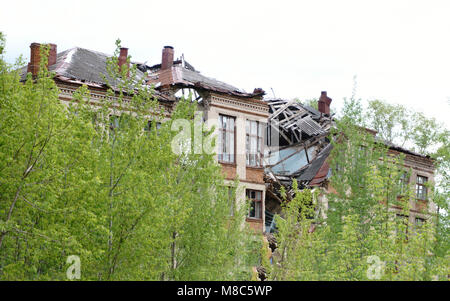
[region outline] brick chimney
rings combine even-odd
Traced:
[[[261,88],[255,88],[253,92],[255,98],[262,100],[264,95],[265,95],[265,91]]]
[[[322,90],[321,95],[318,101],[318,110],[322,113],[326,115],[330,115],[330,106],[332,99],[327,96],[327,92]]]
[[[119,70],[121,70],[122,66],[122,65],[126,64],[128,69],[127,76],[129,76],[129,62],[128,65],[127,62],[128,52],[128,48],[121,47],[120,49],[120,53],[118,59]]]
[[[30,48],[31,49],[30,54],[30,61],[27,68],[27,72],[31,72],[33,76],[37,76],[37,75],[39,71],[40,59],[41,61],[40,52],[40,48],[41,44],[39,43],[31,43]],[[49,54],[47,68],[52,65],[56,63],[57,55],[57,45],[55,44],[49,44],[50,48],[49,50]]]
[[[36,76],[37,75],[39,70],[40,56],[40,44],[38,43],[32,43],[30,46],[31,51],[30,52],[30,61],[27,68],[27,72],[31,72],[33,76]]]
[[[174,53],[174,48],[171,46],[164,46],[162,53],[161,71],[162,70],[170,69],[173,65]]]
[[[162,51],[162,59],[161,66],[159,74],[159,79],[162,89],[168,91],[170,86],[173,82],[173,77],[172,70],[174,55],[174,48],[171,46],[165,46]]]
[[[50,45],[48,61],[48,67],[51,66],[55,64],[57,59],[57,45],[55,44],[48,44]]]

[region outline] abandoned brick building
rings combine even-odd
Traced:
[[[318,101],[318,110],[294,101],[289,101],[278,99],[271,99],[267,100],[270,107],[270,113],[269,122],[278,126],[280,137],[279,147],[272,148],[269,141],[266,150],[265,159],[267,163],[265,167],[267,194],[265,201],[266,215],[266,233],[274,232],[274,224],[273,215],[281,212],[282,201],[278,192],[281,185],[289,190],[292,186],[292,181],[296,180],[300,187],[306,187],[314,189],[320,189],[319,201],[326,209],[328,205],[327,194],[334,192],[329,181],[332,172],[328,158],[332,149],[332,145],[329,141],[329,131],[334,121],[330,113],[331,99],[324,90]],[[434,183],[434,164],[431,158],[385,141],[377,140],[388,146],[388,154],[395,156],[401,153],[405,155],[402,170],[410,170],[409,178],[406,172],[402,173],[401,183],[404,187],[412,186],[416,193],[416,198],[409,200],[410,213],[406,217],[411,225],[421,223],[428,219],[430,212],[436,212],[437,208],[434,203],[428,200],[428,193],[427,182]],[[393,206],[391,210],[400,217],[405,218],[400,212],[402,208]],[[373,135],[377,135],[374,130],[364,129]]]
[[[327,139],[329,131],[333,124],[330,108],[331,101],[326,92],[322,92],[318,102],[318,110],[293,100],[275,99],[264,98],[264,91],[258,88],[249,93],[228,84],[203,75],[182,58],[174,59],[174,48],[167,46],[162,49],[161,63],[151,66],[136,62],[130,62],[137,66],[137,76],[155,87],[155,95],[168,116],[181,96],[192,95],[204,117],[204,121],[210,126],[215,125],[217,133],[217,160],[222,166],[227,183],[231,185],[237,177],[239,185],[234,203],[241,204],[250,198],[250,208],[246,220],[251,228],[262,234],[274,231],[273,215],[280,212],[281,198],[276,194],[282,184],[289,188],[293,179],[304,187],[321,189],[323,202],[326,202],[326,194],[329,190],[330,165],[327,159],[331,151],[331,145]],[[59,98],[63,101],[73,101],[73,93],[82,85],[87,85],[90,91],[92,106],[107,98],[107,85],[101,74],[106,74],[106,62],[109,55],[95,51],[77,47],[57,53],[57,45],[51,44],[49,56],[48,68],[55,73],[54,79],[60,90]],[[433,182],[434,168],[432,159],[394,145],[389,145],[390,152],[405,154],[405,167],[412,170],[411,177],[403,181],[415,186],[417,200],[411,200],[411,212],[408,218],[411,223],[426,219],[427,215],[421,210],[426,205],[431,212],[436,210],[435,205],[427,202],[428,196],[426,182]],[[28,71],[36,76],[39,66],[39,52],[40,44],[32,42],[30,63],[22,71],[23,79]],[[126,64],[128,53],[128,48],[120,48],[119,65]]]

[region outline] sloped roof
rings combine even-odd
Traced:
[[[177,60],[171,69],[172,77],[171,85],[178,85],[186,87],[199,88],[207,90],[231,95],[250,98],[253,97],[260,97],[266,93],[260,89],[255,89],[254,93],[249,93],[232,85],[204,75],[198,71],[191,65],[185,61]],[[161,72],[160,68],[160,64],[147,68],[150,72],[149,76],[150,80],[149,82],[155,84],[155,86],[159,86],[161,84],[159,76]]]
[[[240,94],[246,94],[246,92],[236,87],[221,81],[215,79],[210,77],[205,76],[196,71],[193,71],[186,68],[180,68],[182,73],[182,77],[183,81],[189,82],[190,84],[199,85],[209,89],[226,92],[232,92]]]
[[[103,53],[78,47],[74,47],[57,54],[56,64],[49,66],[49,71],[55,72],[55,78],[64,82],[79,84],[85,84],[94,87],[106,87],[107,82],[114,87],[117,83],[108,75],[107,68],[107,59],[113,56]],[[137,67],[136,74],[138,80],[144,80],[144,72]],[[26,79],[27,65],[20,70],[22,80]],[[166,96],[162,95],[157,91],[155,96],[168,100]],[[130,64],[136,64],[138,63],[132,62]]]
[[[384,144],[390,148],[390,149],[398,151],[404,153],[428,159],[430,159],[430,156],[421,154],[405,148],[397,145],[393,143],[386,140],[384,140],[380,138],[376,138],[376,139]]]

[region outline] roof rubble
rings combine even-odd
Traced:
[[[266,190],[266,232],[271,234],[275,229],[274,214],[280,214],[282,200],[281,191],[282,185],[285,189],[288,202],[293,196],[292,181],[297,181],[300,188],[318,186],[322,185],[329,176],[329,167],[326,161],[333,147],[328,139],[330,129],[333,125],[333,118],[309,106],[303,104],[296,100],[272,99],[265,99],[269,107],[269,117],[271,144],[274,137],[279,139],[265,150],[264,159]]]

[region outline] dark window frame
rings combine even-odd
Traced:
[[[247,215],[247,219],[258,220],[258,221],[263,219],[262,213],[263,209],[263,191],[259,190],[250,189],[246,189],[246,199],[250,201],[250,204],[249,209]],[[252,217],[251,213],[253,209],[254,214]],[[252,197],[252,193],[254,193],[254,197]],[[257,197],[259,193],[259,200]],[[259,207],[257,205],[259,202]],[[260,209],[258,211],[257,208],[259,208]],[[259,218],[258,216],[259,213]]]
[[[247,119],[245,127],[246,129],[246,167],[255,167],[257,168],[262,167],[263,147],[263,123],[259,121]],[[256,154],[251,153],[252,147],[252,141],[256,141]],[[252,124],[256,123],[256,134],[252,133]],[[252,159],[251,156],[256,156]]]
[[[162,125],[162,123],[158,121],[150,120],[148,120],[146,126],[144,127],[144,131],[146,132],[150,132],[153,125],[154,124],[155,124],[155,128],[157,132],[158,132]]]
[[[218,155],[218,160],[220,163],[231,164],[236,164],[236,117],[234,116],[227,115],[223,114],[219,114],[219,139],[220,139]],[[229,144],[231,140],[227,140],[228,134],[227,136],[228,133],[233,135],[233,154],[228,153],[224,154],[231,160],[224,160],[223,145]],[[223,118],[230,119],[234,120],[233,121],[233,129],[228,129],[228,126],[225,128],[223,128]],[[225,134],[225,142],[223,138]],[[228,120],[227,123],[228,124]]]
[[[419,200],[426,201],[428,196],[428,191],[426,183],[428,183],[428,177],[417,175],[416,180],[416,199]]]
[[[425,218],[419,217],[416,216],[414,222],[416,228],[419,227],[423,226],[426,222],[427,220]]]

